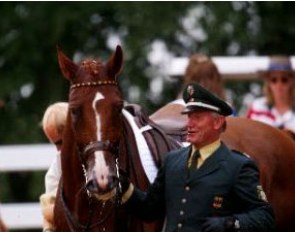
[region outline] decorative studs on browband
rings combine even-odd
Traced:
[[[85,82],[74,84],[72,84],[70,88],[73,89],[73,88],[84,87],[94,86],[105,85],[117,85],[117,82],[115,81],[105,80],[105,81],[89,82]]]
[[[100,62],[99,62],[95,60],[86,60],[84,61],[83,61],[81,65],[82,65],[82,66],[86,71],[87,69],[89,73],[90,72],[95,75],[98,74],[99,70],[98,71],[99,67]]]

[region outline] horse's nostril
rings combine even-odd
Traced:
[[[119,181],[118,177],[115,175],[110,175],[108,178],[110,184],[110,188],[112,188],[116,187]]]
[[[97,182],[93,179],[91,180],[89,180],[86,185],[86,187],[90,192],[95,193],[93,192],[98,192],[98,186]]]

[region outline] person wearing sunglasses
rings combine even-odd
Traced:
[[[68,108],[68,103],[64,102],[58,102],[49,106],[45,111],[42,121],[42,128],[44,133],[50,142],[55,145],[58,152],[50,167],[47,172],[45,176],[45,192],[40,197],[40,203],[42,211],[43,217],[43,232],[51,232],[55,231],[53,216],[54,204],[56,196],[58,185],[61,175],[61,169],[60,152],[62,144],[62,136],[65,126]]]
[[[285,56],[271,56],[269,64],[267,71],[261,72],[264,80],[264,91],[265,95],[261,97],[254,100],[248,109],[246,116],[251,119],[259,121],[284,130],[289,132],[294,135],[295,129],[295,77],[291,62],[289,57]]]

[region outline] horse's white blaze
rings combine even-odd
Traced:
[[[99,113],[96,110],[96,103],[101,100],[105,98],[104,97],[100,92],[97,92],[92,103],[92,108],[93,108],[96,120],[97,131],[96,132],[97,136],[97,140],[100,141],[101,139],[101,122]]]
[[[95,164],[94,168],[95,172],[95,177],[98,183],[98,184],[101,188],[105,188],[106,187],[108,183],[109,169],[104,158],[104,156],[102,152],[100,151],[96,151],[95,154]],[[96,130],[97,137],[97,141],[100,141],[101,139],[101,121],[99,113],[96,111],[96,107],[97,102],[105,98],[100,92],[96,92],[98,93],[96,94],[92,104],[92,107],[94,111],[96,122],[97,132]]]
[[[97,151],[96,153],[95,151],[95,164],[94,168],[95,172],[95,177],[97,181],[100,188],[104,189],[107,187],[108,183],[109,170],[108,166],[107,166],[102,152],[101,151]]]

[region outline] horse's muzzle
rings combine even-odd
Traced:
[[[101,195],[103,195],[112,191],[118,186],[119,180],[117,176],[115,175],[110,175],[107,177],[108,179],[104,185],[99,185],[98,181],[94,178],[90,179],[87,183],[86,186],[87,190],[94,194]]]

